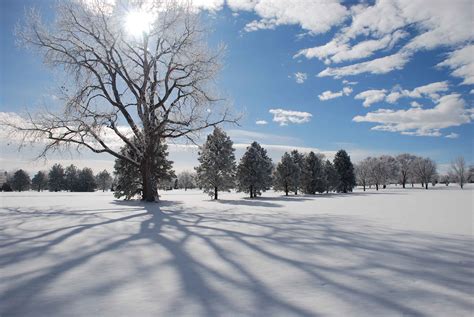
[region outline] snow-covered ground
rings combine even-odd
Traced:
[[[110,193],[0,193],[0,316],[321,316],[472,316],[474,307],[473,188],[462,190],[453,187],[437,186],[431,190],[397,188],[341,195],[285,197],[271,192],[256,200],[244,199],[242,194],[224,193],[217,203],[198,191],[164,191],[161,204],[115,201]]]

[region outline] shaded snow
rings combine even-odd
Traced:
[[[220,202],[211,201],[199,191],[175,191],[163,193],[163,201],[157,204],[115,201],[110,193],[0,193],[0,316],[316,316],[320,315],[339,316],[396,316],[405,315],[428,316],[467,316],[473,313],[474,260],[473,235],[473,192],[471,188],[462,191],[452,187],[438,186],[431,190],[393,188],[381,191],[359,192],[346,195],[283,197],[276,193],[268,193],[256,200],[242,199],[242,194],[223,194]]]

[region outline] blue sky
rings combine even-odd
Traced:
[[[312,1],[294,1],[289,9],[289,1],[263,0],[208,0],[196,4],[203,10],[206,21],[214,30],[210,37],[210,45],[225,44],[227,48],[223,69],[217,81],[220,90],[244,116],[239,127],[227,127],[236,143],[247,143],[254,139],[264,144],[319,149],[329,155],[340,148],[346,148],[356,161],[366,155],[391,154],[409,152],[434,158],[440,165],[446,164],[457,155],[464,155],[469,162],[473,161],[472,105],[474,93],[474,51],[472,43],[474,36],[474,4],[470,1],[432,1],[427,9],[424,1],[410,1],[400,0],[376,2],[328,1],[322,5]],[[0,112],[20,112],[24,107],[33,108],[43,104],[54,103],[54,90],[59,75],[43,65],[40,56],[15,46],[14,26],[23,16],[25,8],[32,6],[38,7],[47,20],[53,17],[50,1],[4,0],[0,2]],[[178,151],[172,157],[179,163],[186,160],[177,156],[192,156]],[[4,157],[3,164],[10,169],[11,165]],[[274,155],[276,159],[282,151],[276,151]],[[13,154],[3,154],[10,159]],[[194,164],[188,161],[186,168]]]

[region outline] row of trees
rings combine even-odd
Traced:
[[[218,191],[226,191],[235,188],[240,192],[248,193],[251,199],[256,197],[272,187],[278,191],[283,191],[287,196],[291,191],[297,195],[299,191],[310,194],[320,193],[332,191],[343,192],[350,192],[356,184],[354,170],[350,158],[344,150],[340,150],[336,155],[333,163],[324,159],[324,155],[311,152],[304,155],[295,150],[290,153],[285,153],[279,163],[275,166],[264,148],[255,141],[248,147],[237,166],[235,159],[233,143],[223,130],[215,128],[212,134],[208,135],[206,142],[201,148],[198,159],[199,165],[196,169],[196,179],[198,186],[215,199],[218,199]]]
[[[422,187],[427,189],[430,183],[434,185],[441,181],[447,185],[451,182],[457,182],[462,189],[464,185],[468,180],[470,173],[466,165],[464,158],[458,157],[451,163],[451,167],[447,174],[440,177],[437,171],[437,167],[435,162],[429,158],[425,158],[406,153],[394,157],[387,155],[383,155],[379,157],[367,157],[356,165],[356,169],[357,182],[365,191],[367,187],[375,186],[377,191],[381,185],[384,189],[389,184],[401,184],[404,189],[408,183],[413,187],[415,183],[420,183]]]
[[[2,187],[2,191],[24,191],[30,189],[39,191],[47,190],[56,192],[60,191],[81,192],[90,192],[99,189],[104,191],[112,188],[112,177],[105,169],[94,176],[92,169],[88,168],[79,169],[73,165],[68,166],[65,168],[60,164],[54,164],[48,172],[44,171],[38,171],[31,180],[27,172],[21,169],[17,170],[8,177],[7,181]]]

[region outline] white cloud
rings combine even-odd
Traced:
[[[459,137],[459,134],[455,133],[451,133],[445,136],[447,138],[454,139]]]
[[[355,85],[359,82],[354,81],[342,80],[342,83],[345,85]]]
[[[430,136],[441,136],[440,129],[457,126],[471,122],[474,117],[472,109],[466,109],[464,100],[460,98],[460,94],[451,94],[440,98],[437,105],[433,108],[428,109],[420,108],[412,108],[405,110],[377,109],[379,110],[367,113],[365,116],[357,116],[352,119],[356,122],[369,122],[379,124],[371,129],[374,130],[396,132],[407,135]]]
[[[307,79],[307,74],[305,73],[300,72],[296,72],[295,74],[294,72],[294,77],[297,83],[300,84],[304,83]]]
[[[335,92],[333,92],[329,90],[323,92],[322,94],[318,95],[318,98],[323,101],[324,101],[340,97],[344,95],[348,96],[349,95],[352,93],[353,89],[350,87],[344,87],[341,91]]]
[[[257,120],[255,123],[258,125],[266,125],[269,123],[265,120]]]
[[[344,62],[371,57],[377,52],[384,50],[391,51],[397,43],[406,40],[398,51],[389,55],[342,67],[327,68],[319,76],[331,76],[338,77],[365,73],[382,74],[403,68],[415,53],[421,50],[430,50],[440,47],[462,47],[457,51],[472,50],[466,44],[474,39],[472,5],[472,1],[467,0],[449,1],[431,1],[428,7],[425,0],[392,0],[390,1],[376,1],[373,5],[363,4],[350,6],[350,23],[340,28],[330,41],[323,45],[300,50],[296,55],[308,58],[318,58],[327,64]],[[458,61],[451,60],[443,65],[453,68],[453,76],[464,78],[463,84],[474,83],[474,77],[472,67],[474,54],[466,52],[463,60],[460,56]],[[409,27],[409,32],[405,31]]]
[[[474,45],[468,45],[451,53],[447,59],[437,65],[439,67],[447,67],[453,70],[451,76],[463,78],[462,84],[466,85],[470,84],[474,84]]]
[[[344,20],[348,13],[347,8],[339,3],[339,0],[328,0],[322,1],[304,0],[294,1],[290,3],[280,0],[226,0],[229,7],[234,10],[253,10],[261,19],[252,21],[246,25],[245,30],[249,32],[261,29],[273,29],[280,25],[298,25],[314,34],[321,33],[329,31],[332,27],[339,24]]]
[[[387,92],[385,89],[379,90],[374,90],[376,89],[372,90],[368,90],[360,93],[355,96],[355,99],[362,99],[364,100],[363,105],[365,107],[369,107],[374,103],[376,103],[384,100]]]
[[[269,113],[273,114],[273,121],[279,123],[280,126],[285,126],[289,124],[289,123],[298,124],[309,122],[312,116],[310,113],[291,110],[287,110],[278,108],[279,109],[271,109],[270,108]]]
[[[414,101],[410,103],[411,107],[418,108],[422,108],[422,105],[415,101]]]
[[[422,86],[416,88],[412,90],[407,90],[399,88],[392,89],[392,92],[387,96],[386,101],[390,103],[394,103],[398,101],[401,97],[418,98],[429,98],[433,100],[436,100],[440,98],[439,92],[445,92],[449,90],[449,85],[447,81],[440,82],[436,82],[432,83]]]
[[[382,74],[390,72],[397,69],[402,69],[409,60],[409,54],[400,52],[392,55],[386,56],[368,61],[350,65],[342,67],[338,67],[334,68],[329,67],[322,71],[316,76],[321,77],[325,77],[329,76],[339,78],[346,76],[351,76],[369,72],[373,74]]]
[[[471,89],[469,93],[472,94],[474,94],[474,89]]]

